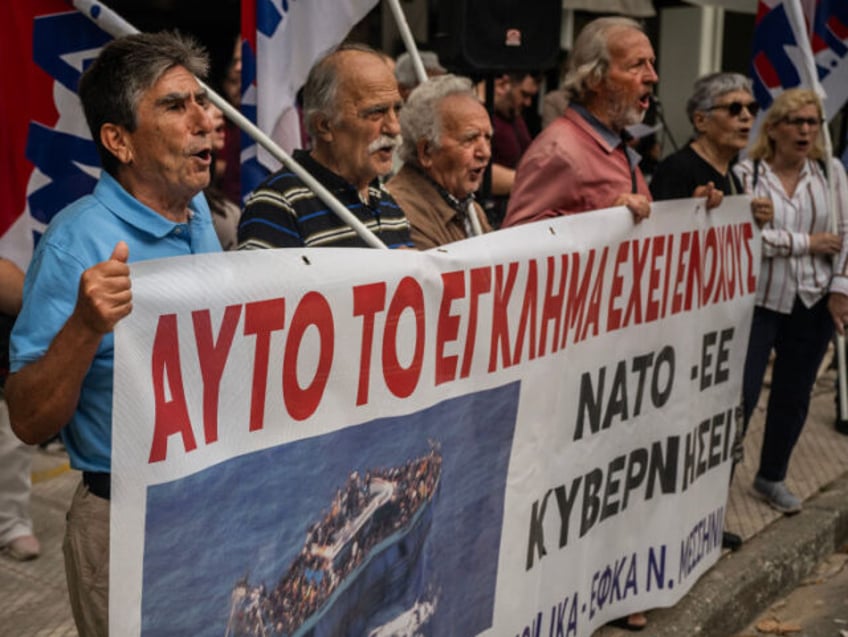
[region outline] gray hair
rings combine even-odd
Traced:
[[[417,145],[419,140],[424,139],[438,149],[441,132],[441,115],[438,107],[442,100],[453,95],[464,95],[480,102],[470,79],[452,74],[447,74],[430,79],[413,90],[400,113],[400,120],[402,143],[398,150],[399,156],[403,161],[418,164]]]
[[[412,88],[419,84],[419,79],[415,70],[412,57],[409,52],[404,52],[397,58],[395,68],[395,78],[400,86]],[[431,51],[421,50],[419,54],[422,64],[426,72],[444,73],[446,71],[439,62],[437,54]]]
[[[308,133],[314,138],[317,133],[314,122],[316,116],[321,115],[335,120],[337,116],[337,95],[340,82],[337,63],[339,54],[349,51],[356,51],[373,55],[382,60],[387,60],[385,55],[364,44],[358,43],[346,43],[331,50],[324,55],[311,67],[303,88],[303,116]]]
[[[563,87],[567,92],[571,101],[583,104],[590,91],[589,85],[603,79],[608,70],[610,61],[609,46],[609,31],[623,28],[636,30],[644,33],[642,26],[632,19],[623,17],[602,17],[594,20],[586,25],[579,34],[570,53],[567,73],[564,78]]]
[[[208,73],[209,62],[206,52],[192,37],[173,32],[141,33],[118,38],[105,46],[96,59],[81,77],[78,90],[88,125],[100,156],[103,167],[109,174],[116,175],[121,162],[100,142],[100,131],[103,125],[108,123],[118,125],[131,132],[137,128],[137,108],[142,95],[154,85],[171,67],[182,66],[201,79]]]
[[[686,111],[689,121],[694,124],[694,113],[699,112],[705,112],[715,105],[716,100],[726,94],[737,91],[744,91],[753,95],[751,81],[746,77],[738,73],[724,72],[718,72],[706,75],[696,80],[693,87],[693,92],[686,104]]]

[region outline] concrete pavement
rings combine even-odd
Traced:
[[[790,518],[777,513],[751,495],[750,487],[756,470],[764,417],[765,391],[746,440],[746,458],[738,468],[728,501],[727,528],[740,533],[746,541],[737,553],[726,553],[676,607],[649,611],[649,627],[641,633],[646,637],[727,637],[744,628],[768,602],[783,595],[814,569],[815,565],[848,539],[848,437],[834,431],[834,371],[824,370],[815,388],[809,419],[792,459],[788,480],[789,487],[804,499],[804,511]],[[35,561],[20,563],[0,554],[0,637],[68,637],[77,636],[67,599],[61,547],[66,509],[80,476],[68,467],[66,455],[37,452],[34,464],[32,506],[36,532],[42,544],[42,556]],[[631,633],[605,627],[597,632],[595,637],[618,637]]]
[[[41,542],[42,554],[38,559],[26,562],[18,562],[0,553],[0,637],[77,637],[67,596],[62,553],[65,514],[74,490],[79,480],[79,474],[69,468],[67,456],[63,452],[47,453],[38,449],[35,455],[33,466],[33,484],[31,508],[36,534]]]

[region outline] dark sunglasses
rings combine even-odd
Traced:
[[[760,107],[758,103],[754,101],[748,103],[744,103],[737,101],[735,101],[728,104],[720,104],[712,106],[706,110],[710,111],[720,109],[726,110],[731,116],[735,117],[739,116],[744,107],[752,117],[755,117],[759,111]]]
[[[811,117],[810,118],[796,117],[793,118],[785,117],[782,121],[788,124],[796,127],[800,129],[805,123],[811,128],[819,127],[823,121],[819,118],[815,118]]]

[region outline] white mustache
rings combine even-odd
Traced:
[[[383,134],[372,142],[368,147],[368,153],[374,153],[385,148],[394,149],[399,145],[401,141],[400,136],[392,136]]]

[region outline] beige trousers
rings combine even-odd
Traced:
[[[66,576],[71,606],[76,626],[81,637],[108,637],[109,542],[110,501],[94,496],[81,481],[73,497],[67,516],[66,529],[63,547]]]

